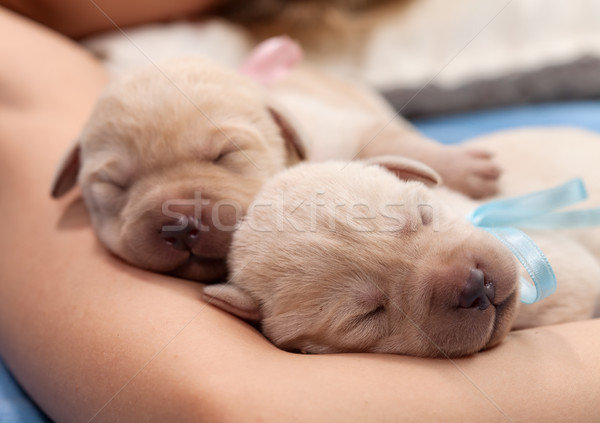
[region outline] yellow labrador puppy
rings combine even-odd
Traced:
[[[404,154],[417,158],[437,168],[452,186],[477,197],[494,192],[499,171],[487,153],[474,149],[444,147],[422,137],[394,115],[381,99],[356,85],[334,79],[316,71],[301,67],[267,88],[240,74],[201,58],[183,58],[141,68],[115,79],[104,92],[78,141],[61,166],[53,185],[53,195],[58,198],[79,182],[95,228],[101,241],[114,253],[134,265],[191,279],[210,281],[222,278],[226,272],[225,260],[233,232],[254,196],[268,178],[303,159],[351,158],[386,153]]]
[[[439,186],[440,179],[435,171],[421,163],[399,157],[385,157],[363,162],[332,162],[300,165],[279,174],[263,187],[234,237],[230,254],[231,282],[204,287],[206,300],[243,318],[259,321],[265,335],[276,345],[287,350],[315,353],[354,352],[398,353],[421,356],[463,356],[497,345],[511,329],[548,324],[592,317],[600,291],[600,228],[527,231],[549,259],[558,280],[558,292],[530,306],[519,303],[519,277],[526,273],[508,247],[486,231],[473,225],[465,216],[480,203]],[[551,129],[508,132],[488,137],[476,144],[493,152],[506,171],[501,183],[501,194],[511,196],[552,186],[574,177],[584,177],[592,199],[586,205],[600,206],[600,178],[597,161],[600,156],[600,136],[580,131]]]
[[[140,267],[196,280],[215,280],[226,275],[225,260],[233,230],[257,191],[271,175],[306,157],[305,142],[292,124],[271,105],[258,85],[239,74],[202,59],[181,59],[142,68],[115,79],[101,96],[79,139],[60,167],[53,185],[53,197],[61,197],[78,182],[98,237],[111,252]]]

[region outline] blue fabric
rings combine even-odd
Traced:
[[[413,123],[426,135],[443,143],[452,144],[477,136],[503,129],[528,126],[574,126],[600,132],[600,100],[583,101],[541,104],[473,112],[455,115],[414,120]]]
[[[422,119],[413,122],[418,128],[428,136],[441,142],[451,144],[469,138],[502,129],[523,126],[576,126],[600,132],[600,101],[585,101],[535,105],[469,113],[435,118]],[[0,423],[45,423],[49,421],[18,386],[0,359]]]
[[[574,178],[559,186],[519,196],[490,201],[482,205],[472,212],[468,217],[476,226],[489,227],[508,226],[533,229],[564,228],[576,228],[600,226],[600,208],[593,208],[565,211],[558,210],[581,202],[589,197],[582,178]]]
[[[523,232],[513,227],[483,227],[481,228],[490,233],[508,248],[526,270],[533,282],[533,286],[525,277],[519,277],[520,289],[520,301],[526,304],[531,304],[547,297],[555,292],[557,284],[555,273],[545,255],[531,238]]]
[[[482,205],[469,214],[468,218],[473,224],[486,230],[506,245],[525,268],[536,286],[534,290],[525,278],[521,278],[521,301],[528,304],[541,300],[554,292],[556,288],[556,278],[551,266],[543,253],[534,242],[524,233],[514,227],[527,227],[532,223],[537,226],[538,221],[550,216],[547,227],[569,227],[575,222],[569,217],[572,212],[554,213],[557,209],[585,200],[587,196],[583,181],[577,178],[557,187],[524,195],[491,201]],[[596,224],[600,223],[600,209],[590,211],[596,218]]]
[[[535,288],[525,279],[521,277],[521,301],[528,304],[538,301],[552,294],[556,288],[556,278],[551,266],[543,253],[534,242],[527,235],[515,228],[566,228],[596,226],[600,226],[600,208],[561,212],[556,210],[584,201],[588,196],[583,180],[579,178],[575,178],[559,186],[519,196],[490,201],[480,206],[466,217],[476,226],[480,227],[493,235],[508,247],[525,268],[533,281]]]
[[[25,392],[21,389],[10,374],[2,361],[0,359],[0,423],[46,423],[50,421],[29,398]]]

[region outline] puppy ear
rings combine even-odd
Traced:
[[[383,167],[394,174],[400,179],[408,181],[414,180],[421,182],[430,187],[441,184],[442,180],[441,176],[430,167],[421,162],[400,156],[378,156],[364,160],[364,163],[372,165],[378,165]]]
[[[287,157],[288,165],[290,166],[300,161],[307,160],[309,153],[309,142],[307,134],[304,133],[301,127],[284,108],[270,101],[267,108],[273,118],[274,122],[280,127],[281,134],[285,141],[287,153]]]
[[[214,284],[203,287],[203,299],[207,302],[220,308],[240,318],[253,321],[261,321],[261,313],[258,303],[244,290],[231,283],[224,283],[222,284]]]
[[[56,172],[52,185],[51,194],[53,198],[58,198],[65,194],[76,185],[80,167],[80,146],[78,141],[67,153],[63,158]]]

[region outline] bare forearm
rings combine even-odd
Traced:
[[[36,61],[24,63],[37,72],[19,83],[19,70],[0,70],[0,83],[17,84],[10,101],[0,100],[0,233],[0,352],[19,380],[47,412],[58,421],[213,421],[236,422],[262,419],[266,421],[510,421],[587,421],[598,415],[600,324],[598,320],[514,333],[499,347],[471,358],[454,361],[378,355],[293,355],[276,349],[248,325],[201,302],[200,285],[138,270],[109,255],[97,242],[82,204],[71,197],[57,203],[49,199],[49,186],[56,162],[77,134],[106,78],[98,65],[78,49],[7,14],[0,14],[0,27],[20,31],[23,51],[55,49],[52,73]],[[78,83],[57,88],[65,77]]]
[[[48,174],[39,153],[33,148],[25,154],[32,161],[12,175],[10,187],[1,191],[13,194],[3,210],[0,288],[0,346],[3,356],[29,392],[58,421],[96,420],[179,421],[246,421],[261,417],[266,421],[466,421],[508,421],[505,415],[514,421],[586,421],[598,415],[597,402],[600,368],[596,358],[600,339],[600,320],[514,333],[499,347],[474,357],[453,362],[378,355],[294,355],[277,350],[249,326],[201,302],[199,285],[133,269],[108,255],[96,242],[82,207],[48,201],[43,183]]]
[[[104,84],[106,79],[103,69],[92,56],[74,43],[59,35],[35,23],[21,17],[0,7],[0,57],[4,58],[0,62],[0,112],[29,112],[36,108],[42,110],[52,118],[60,114],[64,116],[75,114],[72,120],[79,120],[71,123],[78,131],[82,114],[87,114],[97,94],[99,84]],[[87,98],[87,107],[82,107],[81,98]],[[90,81],[100,81],[96,85]]]
[[[161,1],[148,1],[140,0],[124,2],[116,0],[79,1],[75,0],[51,1],[35,0],[31,1],[9,0],[3,0],[0,4],[70,37],[78,38],[102,31],[156,21],[163,21],[201,13],[209,10],[221,1],[217,0],[176,0],[167,2]]]

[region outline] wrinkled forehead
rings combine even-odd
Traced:
[[[109,84],[104,93],[104,98],[114,98],[127,108],[134,108],[142,102],[149,106],[158,105],[165,108],[176,107],[186,110],[186,106],[197,109],[203,107],[207,108],[223,105],[223,109],[229,108],[233,109],[246,108],[248,102],[255,102],[263,97],[263,91],[257,84],[233,71],[202,61],[187,61],[183,60],[165,64],[158,64],[124,76],[113,81]],[[200,110],[205,114],[210,110]]]
[[[306,231],[317,231],[339,237],[344,236],[354,239],[362,238],[370,233],[377,232],[391,233],[404,231],[416,227],[424,214],[431,215],[440,205],[427,187],[420,183],[399,181],[392,178],[387,185],[381,181],[356,181],[352,183],[348,181],[338,181],[341,183],[307,184],[303,189],[289,190],[283,189],[277,191],[277,195],[270,195],[269,206],[278,209],[275,214],[280,216],[291,230]]]
[[[178,156],[191,153],[201,159],[209,159],[218,151],[230,144],[240,148],[260,136],[260,132],[272,129],[261,127],[268,124],[267,113],[260,97],[247,92],[243,88],[227,96],[218,84],[185,85],[177,87],[159,75],[156,83],[144,87],[136,81],[119,84],[109,90],[99,101],[82,135],[82,142],[87,154],[104,153],[125,157],[144,155],[145,162],[164,161],[166,155]]]
[[[151,127],[164,126],[170,122],[178,123],[204,121],[218,125],[243,115],[247,121],[263,114],[264,100],[262,92],[253,85],[242,79],[232,81],[226,78],[207,79],[195,78],[172,78],[159,74],[147,79],[131,77],[122,81],[117,81],[108,87],[99,100],[93,117],[100,122],[117,114],[121,119],[119,123],[125,127],[134,125],[140,120]]]

